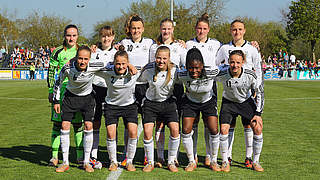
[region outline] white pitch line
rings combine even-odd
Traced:
[[[21,98],[7,97],[0,97],[0,99],[13,100],[25,100],[40,101],[48,101],[48,99],[44,99],[34,98]]]
[[[117,180],[120,176],[123,170],[123,168],[118,167],[118,169],[116,171],[112,171],[109,175],[106,180]],[[138,144],[139,137],[143,129],[142,122],[143,121],[139,121],[138,128],[138,133],[137,131],[138,136],[137,138],[137,142]]]

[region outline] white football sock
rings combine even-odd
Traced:
[[[63,156],[63,164],[69,165],[69,152],[70,140],[69,136],[70,138],[70,130],[63,130],[59,131],[61,132],[60,138],[62,154]]]
[[[228,156],[227,158],[228,152],[228,135],[220,135],[220,149],[222,160],[222,162],[228,162]]]
[[[158,159],[164,159],[164,152],[165,136],[165,128],[163,127],[164,128],[159,128],[156,132],[155,138],[156,138],[157,154]]]
[[[179,136],[175,138],[171,136],[169,137],[168,148],[168,164],[170,164],[174,163],[175,158],[176,160],[178,149],[179,149],[180,139],[180,134]]]
[[[251,128],[244,128],[244,133],[246,148],[246,156],[247,158],[251,158],[252,157],[253,147],[253,132]]]
[[[219,134],[215,134],[217,135],[210,135],[211,151],[211,162],[217,162],[217,159],[219,147],[219,144],[220,140],[219,142],[220,137]]]
[[[194,124],[192,130],[193,128],[193,133],[192,137],[193,143],[193,152],[195,159],[197,156],[197,148],[198,134],[198,125],[196,124]]]
[[[204,127],[204,134],[206,149],[206,157],[209,157],[210,159],[211,150],[210,149],[210,145],[209,138],[210,132],[208,128],[206,127]],[[219,145],[218,146],[219,148]]]
[[[127,163],[132,163],[136,152],[137,138],[128,138],[127,153],[128,157],[127,155]]]
[[[263,136],[262,134],[260,135],[254,135],[253,138],[253,163],[255,163],[259,162],[260,155],[262,150],[263,142]]]
[[[149,163],[154,164],[154,145],[153,138],[149,139],[151,140],[145,140],[144,138],[144,150],[147,157],[148,164]]]
[[[228,139],[228,152],[227,157],[231,158],[232,160],[232,148],[234,140],[234,128],[230,128],[229,130]]]
[[[193,130],[192,132],[188,134],[183,134],[182,132],[182,142],[186,151],[188,159],[189,159],[189,162],[195,162],[194,158],[193,147],[193,143],[192,138]]]
[[[91,156],[96,159],[98,159],[97,156],[98,152],[99,140],[99,132],[101,131],[97,130],[93,130],[93,143],[92,147]]]
[[[90,130],[84,130],[83,144],[84,150],[84,164],[89,163],[89,160],[92,147],[93,141],[93,131],[92,129]]]
[[[109,156],[110,161],[115,163],[119,163],[117,161],[117,146],[116,141],[115,139],[111,139],[107,138],[107,148]]]

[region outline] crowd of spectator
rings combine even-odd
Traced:
[[[1,57],[3,66],[1,67],[12,68],[23,67],[27,67],[31,65],[31,63],[34,63],[35,67],[39,69],[42,69],[50,67],[49,66],[50,57],[52,52],[55,48],[50,48],[47,45],[44,49],[41,45],[38,49],[32,49],[16,46],[11,52],[7,53],[4,47],[2,45],[1,52]]]
[[[293,54],[289,56],[288,52],[280,50],[279,53],[275,53],[273,56],[269,56],[267,59],[263,60],[263,67],[264,72],[269,71],[277,71],[281,77],[282,74],[283,76],[283,71],[288,71],[289,76],[291,75],[291,71],[293,70],[300,71],[305,71],[309,70],[309,75],[312,76],[312,72],[314,72],[314,76],[319,77],[318,73],[320,66],[320,58],[317,62],[313,62],[310,60],[296,60],[296,58]]]

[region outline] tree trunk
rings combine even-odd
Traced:
[[[312,57],[312,62],[315,62],[316,61],[315,52],[315,48],[316,40],[311,40],[310,43],[311,43]]]

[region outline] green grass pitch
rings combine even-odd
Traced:
[[[320,179],[320,137],[319,133],[320,123],[320,83],[316,81],[266,81],[265,86],[265,107],[263,116],[264,126],[263,134],[264,144],[260,160],[266,172],[260,173],[245,168],[243,162],[245,158],[245,146],[242,127],[239,120],[237,124],[233,152],[234,163],[230,173],[214,172],[203,166],[205,151],[203,132],[203,122],[199,123],[199,132],[198,151],[200,163],[198,168],[193,172],[187,173],[180,167],[178,173],[172,173],[165,169],[156,169],[150,173],[142,173],[143,149],[142,137],[139,139],[135,161],[137,172],[129,172],[123,171],[119,179],[220,179]],[[50,120],[50,106],[47,100],[47,89],[45,81],[0,81],[0,179],[106,179],[110,173],[105,167],[90,174],[79,168],[75,163],[75,151],[72,134],[71,138],[71,147],[70,151],[71,167],[69,171],[58,174],[53,167],[48,167],[47,163],[50,157],[50,136],[52,124]],[[99,159],[103,161],[107,160],[105,125],[102,125],[100,137],[100,146]],[[181,143],[180,153],[180,160],[183,168],[187,163],[187,158]],[[121,121],[119,128],[119,150],[123,149],[123,126]],[[166,146],[168,141],[168,129],[166,129]],[[219,99],[221,99],[221,86],[219,86]]]

